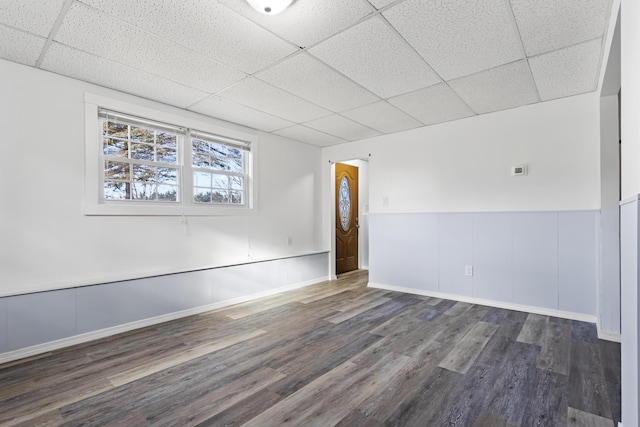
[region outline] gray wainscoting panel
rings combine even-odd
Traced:
[[[409,236],[407,244],[404,245],[407,249],[404,254],[408,264],[406,272],[406,286],[408,287],[432,291],[439,291],[439,280],[438,265],[439,261],[438,248],[438,214],[423,213],[410,215],[402,220],[407,222]]]
[[[407,214],[393,214],[383,216],[382,231],[382,238],[383,244],[382,253],[383,273],[382,279],[384,284],[390,278],[389,273],[391,273],[395,281],[398,286],[407,286],[408,280],[408,271],[411,266],[406,255],[411,250],[410,246],[415,243],[415,239],[410,238],[410,233]]]
[[[481,213],[473,215],[473,262],[474,266],[473,287],[473,297],[499,301],[511,302],[513,297],[512,290],[512,215],[508,213]]]
[[[578,313],[591,314],[596,313],[596,286],[597,268],[596,237],[598,216],[596,212],[583,211],[585,212],[559,212],[559,294],[558,309]]]
[[[439,278],[440,284],[439,288],[441,292],[462,295],[472,295],[472,282],[473,278],[469,276],[465,276],[465,265],[473,265],[473,247],[472,242],[473,218],[473,214],[462,214],[455,213],[451,214],[439,214]]]
[[[134,320],[149,318],[200,306],[209,304],[211,300],[211,290],[209,284],[204,281],[197,280],[200,276],[195,276],[191,273],[184,273],[137,280],[129,282],[131,299],[134,309]]]
[[[385,215],[371,214],[369,216],[369,282],[386,283],[393,283],[391,282],[383,282],[383,255],[382,253],[384,245],[382,241],[382,226],[381,224],[384,220]]]
[[[285,259],[286,283],[285,281],[286,285],[305,282],[310,279],[309,273],[312,269],[312,264],[307,256],[303,258],[297,257]],[[260,280],[259,276],[257,280]]]
[[[257,294],[271,291],[288,286],[326,278],[328,274],[328,253],[321,253],[211,269],[94,285],[83,287],[0,298],[0,354],[81,334],[93,332],[137,321],[239,298],[253,297]]]
[[[601,240],[601,258],[602,272],[601,276],[602,280],[599,286],[598,298],[597,298],[599,306],[598,313],[602,330],[620,334],[620,318],[620,214],[620,210],[603,210],[601,213],[601,225],[602,229]]]
[[[360,251],[361,253],[360,265],[366,268],[369,264],[369,214],[365,213],[359,218],[360,228],[362,239],[361,238],[362,247]]]
[[[246,277],[241,274],[238,274],[237,266],[232,267],[208,270],[208,274],[210,279],[211,299],[212,303],[220,302],[240,297],[253,289]]]
[[[600,213],[596,211],[551,212],[426,213],[385,214],[381,213],[370,214],[370,281],[383,284],[444,293],[597,316],[596,300],[598,250],[597,227]],[[464,272],[465,265],[473,265],[473,277],[467,277]]]
[[[640,327],[639,329],[640,317],[638,311],[639,304],[640,270],[639,262],[640,252],[640,195],[621,203],[620,212],[620,227],[621,235],[620,244],[621,266],[621,333],[622,337],[621,356],[621,382],[622,410],[624,425],[639,425],[640,419],[638,401],[638,397],[640,369]]]
[[[76,289],[66,289],[65,290],[51,291],[31,294],[6,297],[7,309],[8,350],[13,350],[60,339],[76,335]]]
[[[84,333],[107,328],[133,321],[131,297],[129,290],[129,282],[120,282],[118,283],[110,283],[99,285],[83,287],[76,289],[77,307],[77,333]]]
[[[322,254],[317,254],[307,257],[308,267],[307,275],[305,281],[313,280],[320,277],[326,277],[328,268],[328,254],[324,253],[320,253]]]
[[[8,351],[7,336],[7,307],[6,298],[0,298],[0,353]]]
[[[283,286],[299,282],[290,282],[290,279],[294,279],[295,275],[289,277],[288,270],[293,267],[288,258],[284,260],[269,261],[243,266],[238,266],[240,271],[247,275],[247,279],[249,283],[260,283],[261,285],[255,288],[256,292]],[[230,271],[233,272],[232,268]]]
[[[556,309],[558,308],[558,213],[543,212],[545,213],[513,213],[513,220],[513,302],[533,306]]]

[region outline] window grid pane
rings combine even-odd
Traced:
[[[193,156],[192,158],[194,191],[193,201],[198,204],[212,204],[245,205],[245,186],[247,181],[246,176],[244,151],[232,146],[228,146],[223,143],[192,137],[191,144]]]
[[[137,125],[102,119],[102,140],[104,161],[103,192],[105,200],[128,200],[158,202],[179,202],[180,196],[178,160],[178,135]]]

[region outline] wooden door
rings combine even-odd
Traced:
[[[338,163],[336,163],[336,198],[335,202],[336,218],[336,274],[342,273],[358,269],[358,168],[354,166]]]

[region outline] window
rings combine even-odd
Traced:
[[[256,167],[252,158],[256,151],[255,136],[238,130],[220,126],[184,114],[153,110],[149,108],[109,99],[98,95],[85,94],[86,130],[85,163],[85,215],[230,215],[255,212],[253,180]]]
[[[184,132],[179,128],[168,127],[158,123],[142,121],[121,114],[103,110],[99,112],[102,141],[103,165],[103,200],[129,200],[149,202],[179,202],[180,198],[178,149]]]
[[[248,143],[243,144],[239,141],[233,141],[217,136],[194,132],[191,136],[191,143],[193,178],[193,199],[195,203],[204,204],[218,204],[241,205],[245,204],[246,185],[248,181],[245,157],[249,147]]]

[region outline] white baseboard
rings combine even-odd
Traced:
[[[610,341],[618,343],[621,343],[621,335],[622,334],[609,331],[605,331],[601,329],[600,323],[599,320],[596,323],[598,334],[599,339]]]
[[[369,282],[368,287],[413,294],[452,300],[470,303],[530,313],[550,316],[598,324],[598,320],[595,316],[565,311],[511,303],[477,298],[452,294],[443,293],[412,288],[389,285],[373,282]],[[608,337],[613,338],[615,334],[603,332]],[[604,337],[600,337],[600,330],[598,330],[599,337],[603,339],[609,339]]]
[[[329,280],[329,275],[315,279],[244,296],[210,304],[128,323],[108,328],[90,332],[24,348],[0,354],[0,364],[6,363],[71,346],[114,335],[136,329],[210,311],[221,308],[257,299],[300,288],[308,286]]]

